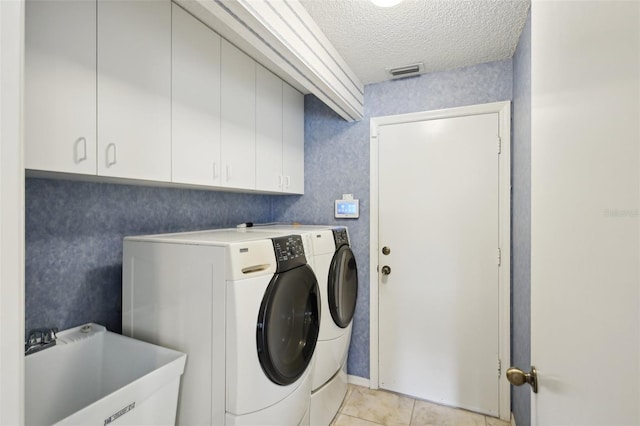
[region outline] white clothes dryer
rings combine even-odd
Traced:
[[[300,234],[304,239],[309,239],[313,256],[312,265],[319,283],[321,304],[321,316],[320,329],[313,371],[310,417],[311,426],[328,426],[337,413],[347,391],[347,381],[346,364],[350,342],[353,316],[355,312],[358,288],[357,264],[349,242],[347,227],[340,227],[304,225],[273,225],[262,227],[255,227],[253,232],[262,232],[279,231]]]
[[[296,235],[288,236],[251,233],[237,230],[216,230],[210,231],[125,238],[123,266],[123,333],[133,337],[184,351],[188,356],[180,394],[178,424],[245,425],[308,425],[313,360],[320,326],[319,290],[316,277],[307,263],[301,237]]]

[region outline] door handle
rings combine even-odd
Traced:
[[[531,386],[534,393],[538,392],[537,369],[532,365],[530,372],[526,373],[522,370],[515,367],[511,367],[507,370],[506,375],[507,379],[511,384],[516,386],[520,386],[527,383]]]
[[[382,248],[382,254],[385,255],[389,255],[391,251],[389,247],[386,246]]]
[[[381,268],[381,273],[384,275],[390,275],[391,271],[391,268],[388,266],[386,265]]]

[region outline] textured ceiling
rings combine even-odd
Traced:
[[[525,22],[530,0],[405,0],[397,6],[389,8],[380,8],[365,0],[299,0],[347,63],[365,85],[390,79],[385,69],[420,62],[424,62],[425,72],[439,71],[510,58],[514,52]]]

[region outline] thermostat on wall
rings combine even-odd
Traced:
[[[359,200],[353,198],[352,194],[344,194],[342,200],[335,200],[335,218],[359,218]]]

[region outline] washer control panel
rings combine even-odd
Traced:
[[[307,264],[303,243],[302,239],[300,235],[290,235],[282,237],[272,238],[277,264],[277,272],[282,272]]]
[[[347,230],[346,228],[335,228],[337,229],[333,229],[333,232],[335,244],[336,249],[337,249],[343,245],[349,245],[349,240]]]

